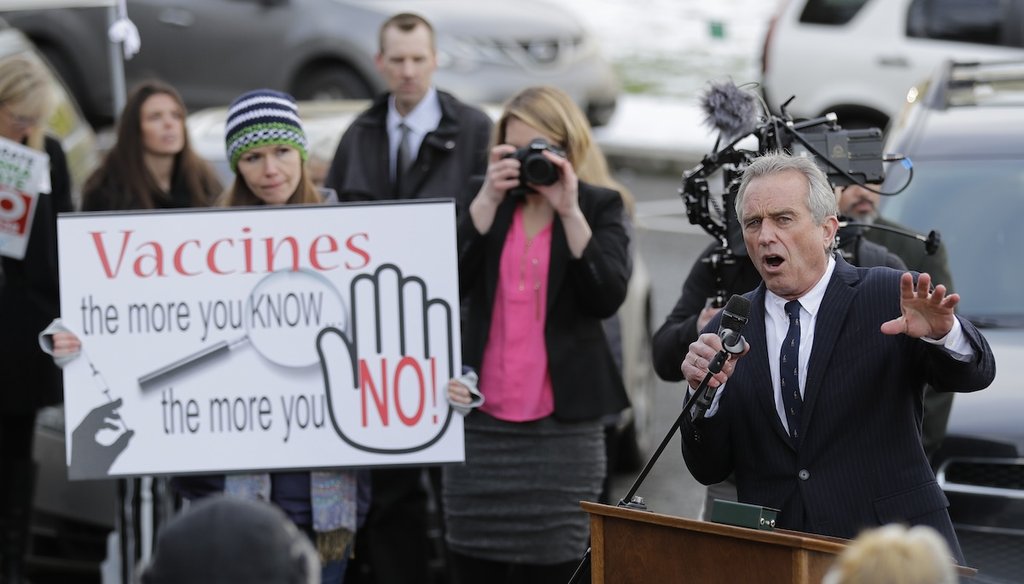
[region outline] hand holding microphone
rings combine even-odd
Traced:
[[[684,360],[682,370],[691,388],[696,387],[696,397],[693,412],[693,419],[701,418],[711,405],[718,387],[725,383],[735,367],[735,360],[729,357],[743,355],[749,349],[741,333],[748,319],[750,304],[749,300],[739,295],[733,295],[723,310],[718,334],[705,333],[690,345],[690,350]]]

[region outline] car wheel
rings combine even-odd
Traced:
[[[297,99],[302,100],[364,99],[373,98],[373,91],[370,86],[358,73],[348,66],[337,64],[324,66],[318,66],[299,75],[296,81],[292,92]]]

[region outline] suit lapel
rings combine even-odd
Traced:
[[[821,391],[824,378],[828,369],[830,357],[840,334],[850,305],[857,293],[855,285],[860,278],[857,270],[837,256],[835,269],[822,300],[816,320],[813,345],[809,359],[808,370],[804,391],[804,402],[801,426],[801,435],[805,436],[817,398]]]

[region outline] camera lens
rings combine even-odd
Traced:
[[[533,153],[525,158],[522,162],[521,171],[523,182],[542,185],[550,185],[557,182],[559,174],[556,166],[541,153]]]

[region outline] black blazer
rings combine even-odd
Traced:
[[[21,260],[0,256],[3,275],[0,284],[0,388],[0,413],[29,414],[43,407],[59,403],[63,398],[61,374],[50,355],[40,349],[37,336],[59,313],[59,301],[56,221],[58,213],[72,211],[71,186],[65,155],[59,142],[48,136],[45,141],[45,151],[50,157],[51,193],[39,196],[25,258]]]
[[[588,420],[619,412],[629,405],[620,374],[614,362],[600,320],[616,313],[625,298],[631,271],[628,236],[624,224],[624,208],[621,197],[617,192],[580,182],[579,205],[591,228],[593,234],[580,259],[572,259],[560,219],[556,215],[552,228],[545,339],[554,397],[555,416],[566,421]],[[469,305],[469,314],[464,324],[463,343],[463,363],[479,370],[489,333],[502,251],[517,202],[514,198],[507,198],[498,208],[491,228],[487,234],[478,233],[468,212],[460,218],[458,229],[460,288]]]
[[[940,391],[976,391],[988,386],[995,376],[995,362],[987,341],[968,320],[959,319],[976,355],[964,362],[943,349],[904,335],[888,336],[879,331],[880,324],[900,315],[899,271],[887,268],[854,268],[837,256],[837,265],[826,290],[817,319],[805,390],[800,445],[794,448],[776,412],[765,341],[764,284],[747,295],[752,301],[750,319],[743,332],[751,351],[739,361],[724,390],[716,416],[683,427],[683,454],[692,475],[704,484],[716,483],[735,471],[739,501],[781,509],[779,527],[848,538],[855,537],[861,529],[893,522],[930,525],[942,532],[962,560],[946,507],[949,503],[938,485],[921,445],[922,393],[926,381]],[[705,330],[717,330],[718,317]]]

